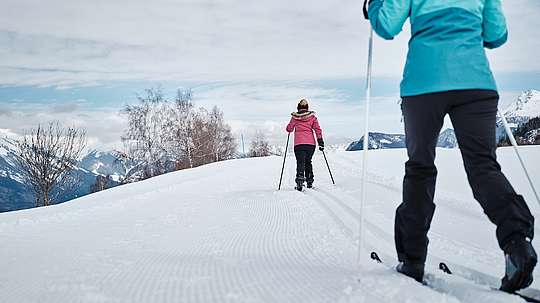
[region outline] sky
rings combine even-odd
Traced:
[[[41,123],[58,120],[65,125],[77,125],[86,127],[90,148],[121,148],[120,137],[127,126],[125,118],[118,113],[127,104],[137,104],[137,94],[144,95],[146,89],[161,85],[171,100],[178,90],[193,89],[196,106],[208,108],[218,106],[235,133],[239,144],[242,133],[247,147],[255,131],[262,130],[270,144],[284,145],[287,137],[284,129],[299,100],[305,98],[317,115],[327,143],[349,143],[360,138],[364,134],[367,59],[370,25],[362,16],[362,1],[344,0],[294,1],[286,0],[260,1],[240,0],[218,1],[194,0],[128,1],[0,0],[0,135],[16,138],[25,130],[34,129]],[[540,4],[537,0],[501,0],[507,20],[510,40],[500,48],[486,51],[499,88],[501,108],[506,106],[523,92],[530,89],[540,90]],[[375,36],[373,40],[373,71],[369,121],[369,130],[391,133],[404,133],[399,106],[399,87],[410,35],[410,25],[406,23],[401,33],[391,42]]]

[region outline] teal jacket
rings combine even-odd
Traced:
[[[390,40],[400,32],[407,18],[411,21],[411,35],[406,63],[401,84],[401,96],[412,96],[430,93],[454,90],[475,89],[498,90],[489,65],[484,48],[497,48],[506,42],[507,38],[506,20],[502,12],[500,0],[375,0],[370,3],[368,11],[369,18],[373,28],[378,35],[385,39]]]

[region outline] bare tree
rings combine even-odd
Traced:
[[[192,91],[188,89],[185,93],[178,89],[176,98],[169,113],[168,123],[170,139],[177,163],[177,169],[190,168],[197,166],[196,156],[201,148],[200,131],[199,126],[203,116],[195,108],[195,104],[192,99]]]
[[[83,176],[75,171],[75,167],[87,142],[86,131],[82,128],[69,127],[65,128],[57,122],[52,122],[46,127],[38,126],[37,130],[23,131],[23,136],[22,140],[18,142],[17,149],[20,157],[17,160],[18,167],[23,176],[24,184],[29,189],[29,193],[35,198],[35,207],[52,205],[60,201],[77,188]]]
[[[178,168],[189,168],[198,166],[217,161],[228,159],[236,152],[236,144],[230,126],[226,124],[223,118],[223,114],[215,105],[210,112],[203,108],[196,109],[191,90],[183,92],[179,90],[175,101],[170,111],[169,122],[171,140],[174,144],[175,153],[177,157]]]
[[[123,163],[127,170],[124,183],[149,178],[170,171],[173,164],[167,154],[167,136],[165,135],[166,125],[166,113],[168,109],[162,88],[159,85],[156,89],[152,88],[146,90],[148,96],[144,97],[137,95],[138,105],[130,106],[128,103],[120,113],[127,116],[129,128],[126,130],[121,138],[123,145],[123,149],[113,151],[118,161]]]
[[[115,163],[123,165],[125,170],[125,177],[122,183],[133,182],[175,170],[194,167],[217,161],[228,159],[236,152],[236,143],[230,127],[223,119],[223,113],[215,106],[210,112],[203,108],[196,108],[191,90],[184,91],[178,90],[174,101],[166,101],[162,91],[160,87],[147,90],[148,96],[144,98],[139,96],[139,105],[133,106],[128,105],[120,112],[128,117],[129,127],[122,136],[123,150],[113,150],[116,157]]]
[[[236,152],[236,142],[230,126],[223,120],[223,112],[215,105],[208,114],[208,122],[209,142],[213,156],[211,163],[214,162],[230,159]]]
[[[248,157],[263,157],[270,156],[270,152],[269,150],[268,143],[266,140],[266,138],[263,133],[259,130],[257,130],[252,140],[250,145],[250,149],[248,153]]]
[[[99,175],[96,177],[96,181],[95,183],[90,185],[91,193],[93,193],[101,191],[106,189],[111,188],[114,186],[114,182],[109,174],[105,176]]]

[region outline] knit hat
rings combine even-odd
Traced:
[[[303,99],[298,103],[297,110],[300,111],[301,109],[305,109],[308,110],[309,108],[307,100]]]

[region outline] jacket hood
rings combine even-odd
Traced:
[[[303,120],[311,117],[315,115],[315,111],[301,110],[298,112],[292,112],[291,115],[294,119],[299,120]]]

